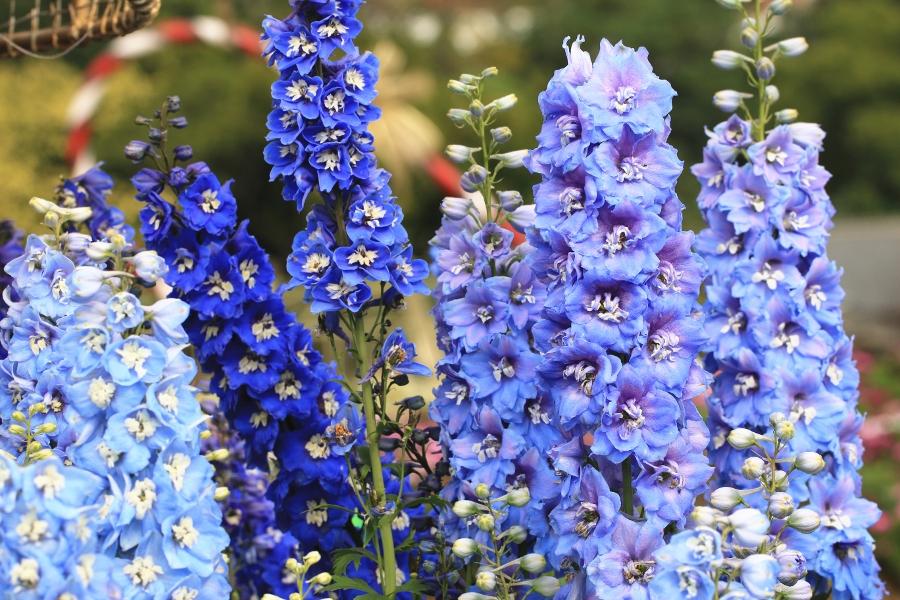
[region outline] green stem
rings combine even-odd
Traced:
[[[634,494],[632,475],[632,466],[629,460],[625,460],[622,464],[622,475],[623,479],[622,494],[622,511],[629,516],[633,516],[634,506],[634,502],[633,498]]]
[[[362,384],[362,400],[366,426],[366,436],[369,449],[370,464],[373,486],[372,502],[376,506],[385,504],[386,493],[380,454],[378,449],[379,435],[377,430],[376,413],[372,383],[368,381]],[[389,520],[379,519],[380,540],[382,545],[382,584],[385,595],[390,597],[395,593],[397,585],[396,577],[397,563],[391,524]],[[353,317],[353,334],[358,366],[363,374],[368,371],[368,366],[364,364],[363,355],[368,357],[364,323],[362,316]]]

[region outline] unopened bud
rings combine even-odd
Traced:
[[[481,508],[479,504],[475,502],[467,500],[461,500],[454,503],[452,508],[453,512],[457,517],[464,518],[472,516],[479,513]]]
[[[507,191],[501,191],[497,194],[501,208],[506,212],[510,212],[514,211],[523,204],[523,199],[521,193],[515,190],[509,190]]]
[[[473,87],[464,83],[460,81],[452,79],[448,81],[447,88],[453,93],[466,95],[473,89]]]
[[[508,127],[502,127],[492,128],[490,131],[491,137],[494,142],[501,144],[508,142],[512,137],[512,130]]]
[[[692,522],[699,526],[714,528],[718,520],[722,515],[720,511],[712,507],[700,505],[694,508],[690,515]]]
[[[741,32],[741,41],[744,46],[750,48],[754,48],[758,42],[759,38],[759,34],[755,27],[745,27]]]
[[[736,111],[744,100],[752,97],[751,94],[740,92],[733,90],[721,90],[714,95],[713,102],[715,107],[725,112],[732,112]]]
[[[210,462],[222,461],[226,460],[229,456],[229,450],[225,448],[220,448],[205,453],[205,458]]]
[[[473,555],[478,549],[477,543],[472,538],[460,538],[453,542],[452,549],[453,554],[461,558],[467,558]]]
[[[542,576],[533,581],[533,588],[537,593],[545,597],[553,597],[559,590],[561,586],[559,581],[556,577],[548,576]]]
[[[500,161],[503,166],[507,168],[519,168],[523,166],[524,159],[528,156],[529,151],[524,149],[520,150],[492,155],[491,158]]]
[[[778,519],[783,519],[790,515],[794,510],[795,506],[793,498],[788,493],[782,492],[776,492],[771,495],[768,502],[768,511],[770,515]]]
[[[717,3],[726,8],[736,10],[740,8],[742,4],[750,0],[716,0]]]
[[[26,437],[26,431],[24,427],[18,424],[12,424],[7,428],[12,435],[20,437]]]
[[[499,68],[492,66],[484,69],[481,74],[481,78],[487,78],[495,76],[499,73]]]
[[[216,487],[214,494],[214,499],[219,502],[223,501],[229,497],[230,493],[230,489],[224,486]]]
[[[496,586],[496,577],[494,573],[490,571],[483,570],[477,574],[475,583],[478,588],[484,591],[488,591],[489,592],[494,590]]]
[[[796,430],[793,422],[786,420],[780,422],[775,425],[774,430],[775,435],[783,440],[789,441],[795,436]]]
[[[471,115],[479,119],[483,115],[485,111],[485,107],[483,103],[476,99],[471,102],[468,110]]]
[[[782,15],[786,13],[793,5],[793,0],[774,0],[769,4],[769,9],[773,14],[778,15]]]
[[[30,457],[32,461],[36,462],[48,459],[53,456],[52,450],[48,448],[45,448],[30,454]]]
[[[755,66],[756,73],[759,78],[763,80],[768,80],[774,77],[776,71],[774,62],[769,58],[764,56],[758,59]]]
[[[20,411],[16,410],[18,411],[14,411],[11,415],[12,419],[21,423],[26,421],[27,419],[25,415],[25,414]]]
[[[441,206],[441,210],[444,215],[453,220],[460,220],[467,217],[472,207],[472,202],[468,198],[446,197],[442,200]]]
[[[487,484],[479,483],[475,488],[475,495],[479,498],[483,500],[489,499],[491,494],[490,488]]]
[[[764,460],[759,457],[754,456],[746,458],[741,469],[742,475],[746,478],[752,480],[758,479],[765,471],[766,464]]]
[[[809,46],[807,40],[803,37],[797,37],[779,41],[777,45],[778,50],[784,55],[790,57],[800,56],[808,50]]]
[[[787,521],[788,526],[802,533],[810,533],[816,530],[819,526],[821,522],[819,515],[813,510],[806,508],[796,509],[788,518]]]
[[[731,487],[720,487],[713,491],[710,496],[710,505],[717,509],[724,511],[729,511],[743,502],[743,498],[739,490]]]
[[[784,421],[788,418],[781,412],[775,412],[770,415],[769,420],[771,426],[774,427],[779,423]]]
[[[508,94],[491,102],[490,106],[500,111],[504,111],[510,109],[516,105],[518,100],[516,94]]]
[[[495,527],[495,519],[490,513],[484,513],[477,516],[475,522],[478,528],[483,531],[488,532],[493,531]]]
[[[799,470],[808,474],[816,474],[822,471],[827,466],[824,459],[818,452],[802,452],[795,458],[794,466]]]
[[[53,422],[47,422],[40,425],[33,430],[35,435],[47,434],[54,433],[57,429],[57,425]]]
[[[516,507],[525,507],[531,500],[530,490],[526,487],[514,487],[506,496],[506,502],[510,505]]]
[[[445,149],[445,154],[454,162],[460,164],[467,163],[472,159],[473,149],[464,145],[452,144]]]
[[[807,574],[807,569],[805,556],[800,552],[796,550],[784,550],[774,555],[780,566],[778,578],[781,583],[789,586],[804,578]]]
[[[318,574],[309,580],[309,583],[320,586],[326,586],[331,584],[333,579],[331,574],[327,572],[323,572]]]
[[[742,450],[752,447],[757,444],[757,434],[749,429],[743,428],[735,428],[729,432],[727,439],[728,443],[735,449]]]
[[[523,570],[529,573],[538,573],[542,571],[546,568],[547,561],[543,555],[536,553],[529,553],[522,557],[520,561],[520,565]]]
[[[469,123],[471,119],[468,111],[463,109],[453,108],[448,111],[447,116],[454,125],[458,127],[462,127]]]
[[[522,527],[523,526],[515,525],[510,527],[504,532],[503,536],[509,538],[511,542],[518,544],[523,543],[527,538],[527,530]]]
[[[813,590],[811,584],[804,580],[801,580],[790,586],[783,584],[777,584],[775,588],[776,597],[785,600],[811,600],[813,596]]]
[[[303,556],[303,563],[308,566],[316,564],[321,561],[321,554],[317,551],[310,551]]]
[[[775,115],[776,120],[780,123],[789,123],[795,121],[799,116],[799,112],[795,109],[789,108],[787,109],[783,109],[776,112]]]
[[[480,165],[473,165],[461,176],[460,185],[464,191],[471,193],[477,191],[479,187],[487,178],[489,174],[486,168]]]
[[[303,569],[302,565],[295,558],[291,557],[286,560],[285,565],[285,570],[291,573],[295,574],[302,573]]]
[[[719,68],[727,70],[734,69],[740,67],[742,63],[749,60],[746,56],[738,52],[727,50],[716,50],[712,56],[712,63]]]

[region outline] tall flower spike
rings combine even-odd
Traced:
[[[653,572],[652,551],[662,543],[662,531],[671,523],[682,524],[712,471],[703,453],[709,435],[692,401],[704,388],[707,374],[694,363],[703,339],[696,309],[702,266],[691,252],[691,234],[681,231],[682,206],[673,189],[682,165],[667,140],[674,89],[654,74],[645,49],[636,50],[603,40],[595,62],[582,50],[580,37],[572,44],[564,43],[569,64],[557,71],[538,100],[545,120],[526,165],[543,180],[534,189],[537,219],[528,239],[535,248],[528,258],[548,292],[542,319],[533,330],[536,346],[543,354],[537,382],[558,418],[565,439],[551,453],[556,471],[563,478],[558,504],[549,515],[554,533],[541,541],[557,567],[577,571],[573,585],[585,585],[587,597],[643,595]]]
[[[544,456],[560,438],[553,415],[534,384],[541,357],[535,352],[530,334],[545,297],[543,285],[537,281],[526,259],[531,249],[520,234],[534,219],[534,206],[524,205],[519,191],[497,189],[504,169],[521,162],[524,152],[506,152],[504,147],[513,133],[498,123],[505,109],[513,106],[509,96],[488,102],[483,90],[496,69],[487,69],[480,75],[463,75],[448,86],[462,95],[470,109],[451,109],[465,114],[464,121],[477,137],[477,147],[449,146],[446,154],[466,169],[461,182],[466,197],[443,199],[441,226],[431,244],[437,282],[435,312],[439,346],[446,356],[437,365],[441,380],[430,408],[431,417],[441,426],[441,441],[454,477],[441,493],[449,502],[474,499],[475,489],[480,486],[495,498],[517,489],[529,489],[534,501],[523,507],[513,507],[501,517],[528,530],[534,537],[520,545],[521,550],[548,533],[545,502],[556,499],[553,473]],[[484,537],[471,519],[456,520],[450,515],[444,529],[449,536]]]
[[[165,263],[152,251],[139,251],[118,231],[99,241],[80,230],[92,226],[92,208],[34,198],[30,203],[43,214],[52,234],[28,237],[25,252],[7,265],[17,299],[3,323],[8,356],[0,365],[0,418],[11,435],[2,437],[5,448],[27,464],[51,457],[65,459],[60,471],[51,463],[36,484],[45,499],[61,499],[61,491],[76,493],[88,475],[101,484],[98,507],[86,491],[62,518],[88,517],[96,529],[97,547],[114,560],[116,572],[100,578],[113,584],[121,580],[121,593],[90,590],[86,596],[159,597],[223,597],[230,592],[222,552],[228,543],[212,480],[212,468],[200,451],[203,420],[192,383],[197,365],[184,353],[186,305],[178,300],[161,300],[145,306],[139,297],[141,287],[151,285],[165,272]]]
[[[292,586],[284,582],[281,566],[299,541],[307,551],[318,550],[325,554],[348,543],[347,514],[334,506],[350,504],[351,489],[346,485],[347,470],[343,459],[328,441],[326,432],[346,401],[346,395],[336,382],[335,370],[313,347],[312,335],[285,307],[281,295],[273,289],[275,274],[268,256],[248,229],[248,221],[238,222],[231,182],[222,183],[204,162],[195,162],[163,171],[145,166],[131,179],[144,206],[140,213],[142,235],[169,266],[165,278],[173,293],[190,307],[187,332],[203,370],[210,375],[210,390],[218,399],[213,408],[228,418],[215,420],[215,441],[228,451],[228,459],[219,464],[218,477],[233,493],[225,501],[227,523],[232,533],[232,563],[241,592],[249,596],[260,590],[289,593]],[[168,153],[164,144],[148,144],[160,157],[156,164],[178,164],[178,146],[171,162],[160,158]],[[165,131],[171,98],[163,109],[158,126]],[[178,200],[174,205],[163,198],[170,193]],[[270,469],[273,454],[278,467]],[[243,454],[248,464],[240,463]]]
[[[269,17],[263,21],[265,54],[280,76],[272,86],[273,109],[269,116],[265,160],[272,165],[271,177],[282,181],[284,198],[303,210],[315,191],[322,200],[308,210],[305,229],[297,234],[287,266],[291,279],[289,287],[303,286],[308,303],[332,341],[343,340],[355,365],[345,380],[359,382],[353,389],[354,402],[334,429],[346,443],[345,455],[359,438],[357,428],[365,427],[368,450],[366,470],[371,481],[361,482],[366,498],[360,497],[368,524],[378,523],[379,564],[369,578],[389,596],[407,575],[398,565],[391,520],[383,518],[384,511],[392,511],[398,527],[405,521],[403,503],[396,493],[408,488],[385,480],[383,467],[393,459],[377,450],[382,434],[399,424],[385,409],[389,389],[406,384],[407,375],[391,368],[390,362],[401,355],[388,356],[395,346],[411,360],[413,348],[398,331],[390,332],[389,312],[402,306],[404,296],[427,292],[424,280],[428,273],[427,263],[414,258],[400,207],[395,202],[388,182],[391,175],[376,166],[373,138],[367,127],[381,112],[373,104],[379,63],[372,53],[359,53],[354,42],[362,27],[356,15],[362,0],[332,1],[293,0],[291,14],[284,20]],[[360,406],[365,420],[352,413]]]
[[[791,122],[796,116],[794,109],[774,110],[779,95],[771,81],[777,61],[807,49],[802,37],[770,44],[774,7],[741,7],[751,34],[750,56],[738,55],[755,88],[755,98],[728,108],[739,111],[710,131],[702,162],[691,169],[702,185],[698,203],[709,227],[698,236],[697,247],[710,266],[711,275],[706,285],[708,332],[713,342],[708,358],[710,370],[717,373],[710,402],[711,451],[721,486],[746,487],[739,456],[724,442],[736,427],[761,432],[773,412],[786,418],[791,430],[791,453],[817,453],[827,457],[825,471],[792,485],[790,491],[798,505],[806,505],[822,514],[822,527],[810,536],[789,536],[787,543],[804,554],[816,595],[830,590],[834,597],[855,600],[881,597],[883,590],[873,552],[873,539],[867,530],[880,516],[874,504],[860,498],[861,444],[857,433],[862,421],[857,407],[859,376],[851,356],[852,342],[844,331],[841,310],[840,268],[827,257],[826,246],[835,210],[824,188],[830,175],[818,162],[825,134],[816,124]]]

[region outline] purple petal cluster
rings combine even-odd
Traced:
[[[0,322],[5,317],[8,309],[7,292],[12,282],[12,278],[5,270],[5,266],[13,259],[22,253],[22,233],[10,220],[2,220],[0,224]],[[3,344],[0,344],[0,360],[6,357],[6,350]],[[13,302],[16,298],[9,298]]]
[[[237,223],[236,202],[228,182],[222,183],[204,163],[196,162],[182,168],[177,166],[167,173],[144,167],[132,179],[139,200],[146,204],[140,213],[142,234],[150,247],[156,249],[169,267],[165,280],[190,308],[186,331],[203,370],[210,375],[209,391],[215,394],[232,430],[242,438],[248,465],[233,467],[238,471],[227,476],[239,478],[243,487],[234,501],[239,504],[262,502],[259,489],[248,490],[247,485],[259,485],[275,506],[275,525],[286,533],[265,531],[273,525],[263,518],[239,524],[251,532],[232,541],[237,552],[251,537],[253,546],[268,556],[248,557],[258,566],[246,571],[248,587],[267,589],[281,578],[281,567],[299,540],[305,551],[319,550],[323,553],[348,544],[347,513],[326,504],[351,506],[352,491],[347,487],[347,465],[330,433],[348,398],[336,380],[335,368],[314,347],[311,333],[286,309],[281,295],[273,289],[275,274],[268,256],[248,229],[248,221]],[[253,468],[268,473],[271,454],[278,462],[267,490],[265,478],[253,472]],[[162,196],[167,189],[178,199],[175,205]],[[255,523],[264,529],[252,530]]]
[[[554,534],[541,541],[557,568],[586,568],[586,597],[644,597],[652,574],[651,554],[662,544],[662,531],[671,523],[682,523],[712,472],[703,453],[709,436],[691,400],[703,390],[707,374],[694,363],[704,337],[696,311],[703,266],[691,250],[692,235],[681,230],[682,205],[673,189],[683,165],[667,141],[673,89],[654,74],[645,51],[603,41],[595,62],[581,47],[581,37],[565,49],[569,64],[557,71],[538,100],[545,120],[527,164],[542,180],[535,188],[536,223],[528,238],[534,248],[528,261],[548,291],[541,318],[532,331],[542,357],[537,370],[538,389],[564,438],[550,453],[560,481],[558,506],[549,514]]]
[[[707,331],[714,344],[708,359],[710,370],[717,373],[710,402],[713,442],[711,450],[721,484],[733,485],[740,481],[740,462],[724,442],[730,430],[739,426],[761,432],[773,412],[784,413],[797,431],[789,447],[795,452],[814,451],[826,456],[829,472],[792,491],[798,501],[810,500],[823,515],[842,513],[842,518],[823,517],[823,526],[804,541],[810,571],[827,586],[830,579],[835,598],[876,598],[881,594],[871,536],[866,530],[879,516],[873,504],[859,499],[861,455],[858,434],[861,418],[857,408],[859,376],[851,356],[852,343],[843,329],[840,305],[845,293],[840,285],[841,269],[828,257],[825,249],[835,210],[824,188],[830,174],[818,163],[824,133],[814,124],[777,125],[758,139],[751,135],[751,124],[735,115],[711,130],[702,163],[692,167],[702,186],[698,201],[709,227],[698,236],[697,249],[709,264],[711,273],[707,286]],[[837,488],[841,498],[823,499]]]
[[[287,268],[292,278],[290,286],[302,286],[314,312],[359,311],[372,304],[397,302],[400,297],[428,291],[423,282],[428,273],[426,262],[412,257],[412,248],[402,222],[403,215],[388,186],[389,174],[375,165],[374,144],[367,125],[381,115],[373,103],[378,73],[378,59],[371,53],[360,54],[353,41],[363,27],[356,16],[361,1],[322,2],[294,0],[292,14],[284,20],[268,17],[263,23],[266,57],[278,69],[279,79],[272,85],[273,109],[269,116],[265,160],[272,165],[271,178],[282,180],[284,199],[295,202],[302,211],[310,194],[316,189],[325,202],[313,207],[307,217],[307,228],[296,235]]]
[[[134,230],[126,221],[124,213],[118,208],[109,204],[108,199],[114,184],[112,177],[102,169],[103,162],[82,174],[62,181],[56,191],[56,202],[63,207],[91,207],[91,216],[86,223],[88,230],[94,240],[106,239],[115,234],[122,235],[129,241],[134,240]]]

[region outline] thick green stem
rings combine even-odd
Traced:
[[[632,475],[632,468],[630,460],[625,460],[622,464],[622,475],[623,479],[622,490],[622,511],[629,516],[633,516],[634,508],[634,504],[633,497],[634,493]]]
[[[377,430],[376,411],[372,383],[367,381],[362,386],[362,400],[366,426],[366,437],[369,449],[370,465],[373,485],[372,502],[376,507],[385,504],[386,491],[380,454],[378,447],[379,435]],[[382,582],[384,594],[390,598],[395,592],[397,585],[396,577],[397,563],[391,524],[389,520],[381,520],[379,528],[382,551]],[[354,342],[360,373],[365,373],[369,370],[364,357],[368,357],[364,323],[362,316],[355,316],[354,321]]]

